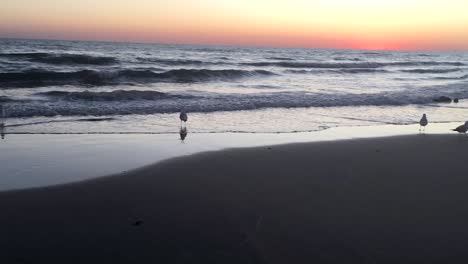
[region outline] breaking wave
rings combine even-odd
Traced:
[[[361,61],[363,60],[359,58],[355,58],[341,57],[336,57],[334,58],[333,59],[333,60],[338,61]]]
[[[152,58],[148,58],[138,57],[140,58],[136,58],[141,62],[148,63],[155,63],[168,66],[179,66],[192,65],[196,66],[207,65],[223,65],[227,64],[226,62],[218,61],[203,61],[199,60],[179,59],[166,59]]]
[[[465,64],[458,62],[446,62],[424,61],[416,61],[412,62],[391,62],[385,63],[371,62],[349,63],[326,63],[304,62],[258,62],[244,63],[244,65],[250,66],[263,67],[272,66],[276,67],[293,68],[320,68],[324,69],[347,68],[376,68],[396,66],[396,67],[413,66],[435,66],[439,65],[454,66],[464,66]]]
[[[442,80],[464,80],[468,79],[468,74],[465,75],[457,77],[436,77],[433,79]]]
[[[93,92],[89,91],[77,92],[55,91],[51,91],[42,93],[36,93],[39,95],[50,97],[57,99],[69,101],[75,101],[79,100],[90,101],[120,101],[153,100],[165,99],[174,98],[193,98],[193,96],[183,95],[174,95],[156,91],[146,90],[115,90],[110,92]]]
[[[294,59],[286,57],[269,57],[266,59],[272,60],[287,61],[293,61]]]
[[[148,70],[132,70],[106,71],[84,70],[72,72],[59,72],[43,70],[31,70],[23,72],[0,73],[0,87],[7,88],[22,88],[67,85],[96,86],[126,84],[139,84],[163,82],[190,83],[212,81],[229,81],[241,78],[259,76],[270,76],[275,74],[271,72],[262,70],[250,71],[229,69],[229,70],[188,69],[187,69],[180,69],[176,70],[171,70],[159,73]]]
[[[293,108],[316,107],[365,106],[392,106],[415,105],[434,105],[433,99],[442,95],[461,99],[468,98],[468,92],[464,83],[450,85],[426,87],[421,89],[408,89],[401,91],[357,94],[353,93],[339,93],[333,94],[327,93],[285,92],[249,94],[212,94],[208,96],[184,96],[168,94],[155,91],[121,91],[92,93],[88,92],[64,92],[56,91],[42,94],[51,98],[46,104],[42,101],[32,101],[19,104],[12,103],[5,106],[10,117],[59,116],[91,116],[172,113],[176,113],[182,108],[190,112],[208,112],[227,111],[250,110],[266,108]],[[158,100],[172,97],[172,100]],[[113,101],[119,101],[118,105]]]
[[[286,72],[296,74],[303,74],[322,73],[326,73],[345,74],[355,74],[376,73],[387,73],[388,71],[383,69],[369,68],[347,68],[349,69],[343,68],[345,69],[340,69],[320,70],[286,70]]]
[[[36,62],[41,63],[59,65],[110,65],[118,63],[117,59],[112,57],[99,56],[95,56],[82,54],[67,54],[45,53],[0,53],[0,57],[17,60],[24,60],[32,62]]]
[[[446,73],[457,72],[463,70],[459,68],[453,68],[451,69],[417,69],[401,70],[401,72],[411,73],[428,74]]]
[[[0,103],[8,102],[12,102],[17,101],[9,97],[5,96],[0,96]]]

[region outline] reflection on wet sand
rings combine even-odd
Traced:
[[[1,139],[4,139],[5,137],[5,120],[6,116],[5,109],[0,103],[0,131]]]
[[[179,133],[180,135],[180,139],[183,143],[186,137],[187,137],[188,131],[186,127],[185,126],[181,126],[180,129]]]
[[[0,126],[0,133],[2,141],[4,138],[5,140],[5,127],[3,123],[1,123]]]

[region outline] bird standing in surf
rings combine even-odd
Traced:
[[[465,135],[468,130],[468,121],[467,121],[462,125],[461,125],[456,128],[452,130],[455,131],[459,133],[464,133]]]
[[[182,122],[186,123],[188,119],[188,115],[187,114],[183,109],[180,113],[179,117],[181,121],[181,125],[182,127]]]
[[[428,120],[426,114],[423,114],[422,118],[420,120],[419,125],[420,123],[420,128],[419,130],[421,133],[422,129],[425,133],[425,128],[428,124]]]

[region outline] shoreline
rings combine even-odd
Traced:
[[[184,142],[180,141],[180,137],[177,133],[170,134],[130,135],[120,134],[110,135],[106,134],[58,135],[41,134],[29,135],[20,135],[8,134],[0,143],[2,147],[0,154],[0,162],[4,176],[0,178],[0,191],[25,189],[65,184],[102,177],[140,168],[172,158],[210,151],[216,151],[234,148],[244,148],[281,145],[295,143],[326,142],[354,139],[391,137],[418,134],[419,125],[383,125],[379,126],[340,127],[312,132],[282,133],[223,133],[217,134],[207,133],[189,133]],[[439,123],[431,125],[426,131],[427,135],[451,135],[449,129],[458,125],[458,123]]]
[[[465,223],[468,219],[466,212],[468,181],[465,171],[468,138],[462,135],[415,135],[392,137],[292,144],[212,151],[168,160],[115,176],[103,177],[83,182],[35,189],[0,192],[0,207],[4,209],[0,221],[0,260],[5,263],[38,262],[61,263],[90,263],[108,261],[115,263],[133,263],[137,261],[158,261],[162,263],[359,263],[434,263],[467,261],[468,228]]]

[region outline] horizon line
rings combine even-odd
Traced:
[[[450,50],[436,50],[414,49],[371,49],[335,48],[313,47],[301,47],[271,46],[248,44],[250,45],[239,45],[198,43],[188,43],[164,42],[142,41],[109,40],[96,39],[94,40],[67,39],[55,38],[44,38],[10,37],[6,37],[0,36],[0,40],[20,40],[43,41],[58,41],[81,42],[89,42],[112,43],[120,43],[148,45],[168,45],[191,46],[198,46],[221,47],[232,47],[253,48],[276,49],[299,49],[332,50],[366,51],[394,52],[461,52],[468,52],[468,50],[460,50],[456,49]]]

